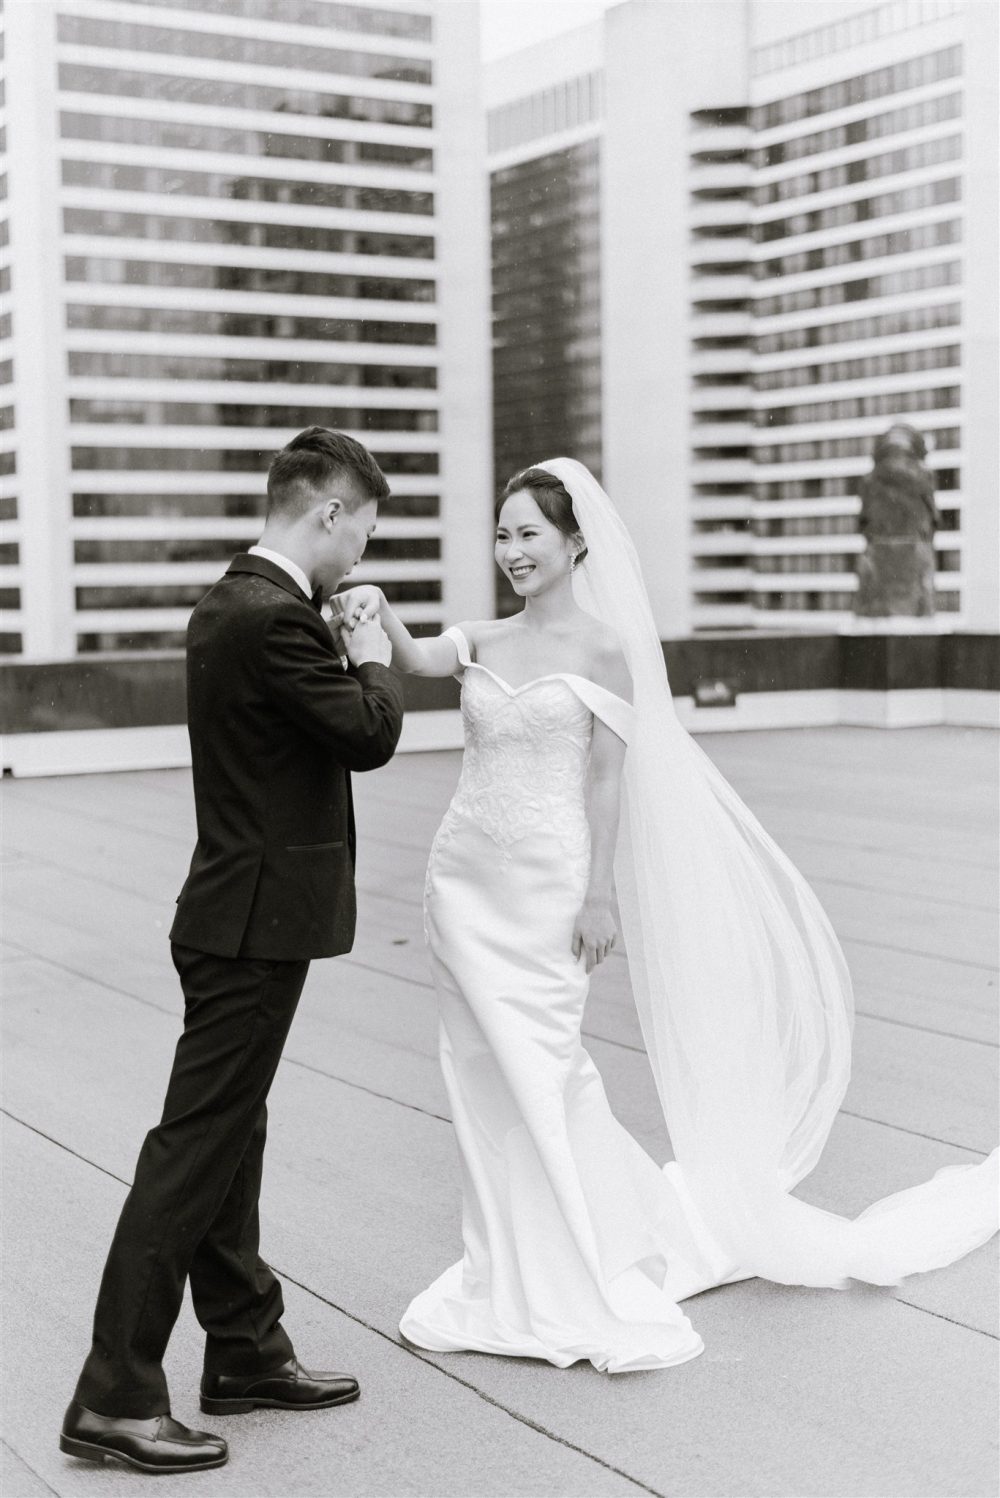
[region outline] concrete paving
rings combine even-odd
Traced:
[[[949,1269],[886,1290],[802,1291],[752,1281],[704,1294],[686,1306],[707,1344],[704,1356],[673,1371],[619,1376],[474,1355],[430,1356],[401,1344],[396,1323],[409,1298],[458,1255],[460,1226],[455,1151],[436,1059],[436,1014],[422,947],[420,902],[427,847],[456,781],[457,755],[412,755],[356,782],[361,840],[359,936],[351,957],[314,965],[274,1089],[262,1216],[264,1250],[286,1284],[287,1321],[304,1361],[348,1367],[363,1379],[363,1400],[347,1409],[297,1417],[261,1412],[224,1423],[233,1457],[221,1472],[158,1480],[156,1494],[215,1492],[241,1498],[496,1498],[650,1493],[683,1498],[982,1498],[998,1491],[995,1431],[997,1352],[995,1243]],[[62,1458],[55,1437],[85,1346],[100,1267],[143,1132],[157,1117],[182,1006],[165,939],[194,834],[189,775],[173,771],[4,783],[4,1319],[5,1411],[0,1490],[5,1498],[146,1491],[137,1475]],[[996,737],[986,732],[942,728],[890,733],[842,728],[711,737],[706,748],[815,884],[845,944],[859,996],[853,1081],[824,1158],[801,1190],[806,1199],[846,1214],[943,1166],[979,1158],[996,1141]],[[632,1006],[626,960],[616,956],[596,975],[585,1031],[617,1115],[658,1161],[670,1154]],[[175,1415],[196,1425],[201,1332],[186,1307],[167,1359]]]

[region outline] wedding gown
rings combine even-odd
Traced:
[[[676,1302],[735,1273],[697,1229],[682,1183],[660,1169],[612,1115],[599,1074],[579,1037],[589,982],[583,962],[571,954],[572,933],[588,882],[590,850],[585,794],[594,715],[627,739],[632,710],[628,704],[583,677],[557,673],[514,690],[486,668],[471,662],[467,642],[457,630],[446,631],[459,647],[466,746],[460,785],[432,846],[424,898],[426,931],[440,1007],[441,1060],[462,1162],[464,1257],[412,1302],[400,1326],[408,1340],[435,1351],[467,1349],[545,1359],[561,1367],[584,1358],[607,1372],[670,1366],[700,1354],[703,1344]]]
[[[739,1181],[723,1170],[725,1200],[710,1231],[697,1200],[718,1207],[699,1161],[658,1167],[612,1115],[597,1068],[580,1041],[589,982],[583,962],[571,955],[572,932],[588,881],[591,842],[584,799],[595,716],[627,742],[638,726],[628,703],[583,677],[557,672],[514,688],[471,658],[466,638],[451,629],[459,653],[466,746],[460,782],[433,844],[426,878],[425,927],[440,1010],[440,1055],[461,1161],[464,1256],[412,1301],[399,1325],[408,1341],[435,1352],[466,1350],[543,1359],[562,1368],[582,1359],[607,1372],[669,1367],[698,1356],[704,1345],[677,1303],[709,1287],[760,1273],[787,1283],[843,1284],[849,1274],[881,1284],[953,1260],[990,1236],[993,1192],[981,1166],[959,1167],[878,1203],[853,1223],[807,1205],[781,1187],[767,1188],[764,1229],[739,1197]]]

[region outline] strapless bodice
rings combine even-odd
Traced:
[[[486,669],[473,665],[464,672],[461,703],[465,734],[465,751],[460,781],[450,808],[450,817],[463,817],[475,823],[505,854],[529,834],[547,834],[574,857],[589,852],[589,834],[586,816],[586,782],[593,728],[593,715],[563,676],[543,677],[514,690]]]

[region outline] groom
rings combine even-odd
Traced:
[[[389,665],[391,647],[377,620],[364,622],[335,642],[318,609],[364,553],[389,485],[367,449],[346,436],[314,426],[298,435],[273,461],[268,477],[268,515],[260,544],[239,557],[193,611],[188,634],[187,683],[198,838],[171,932],[172,954],[185,997],[185,1016],[160,1122],[146,1137],[106,1263],[95,1314],[93,1342],[64,1421],[60,1445],[70,1455],[100,1461],[107,1455],[148,1473],[194,1471],[225,1464],[228,1449],[222,1438],[190,1430],[172,1419],[162,1360],[189,1279],[194,1309],[207,1335],[200,1408],[218,1416],[261,1407],[298,1410],[328,1407],[358,1398],[358,1383],[346,1374],[310,1373],[299,1364],[283,1326],[281,1284],[258,1253],[258,1208],[266,1130],[266,1099],[312,958],[349,952],[355,931],[354,826],[349,772],[382,767],[394,753],[402,725],[402,694]]]

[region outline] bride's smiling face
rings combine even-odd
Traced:
[[[495,558],[498,566],[509,580],[518,596],[527,597],[539,594],[567,576],[572,555],[580,547],[546,517],[528,490],[518,490],[505,500],[498,516],[496,535]]]

